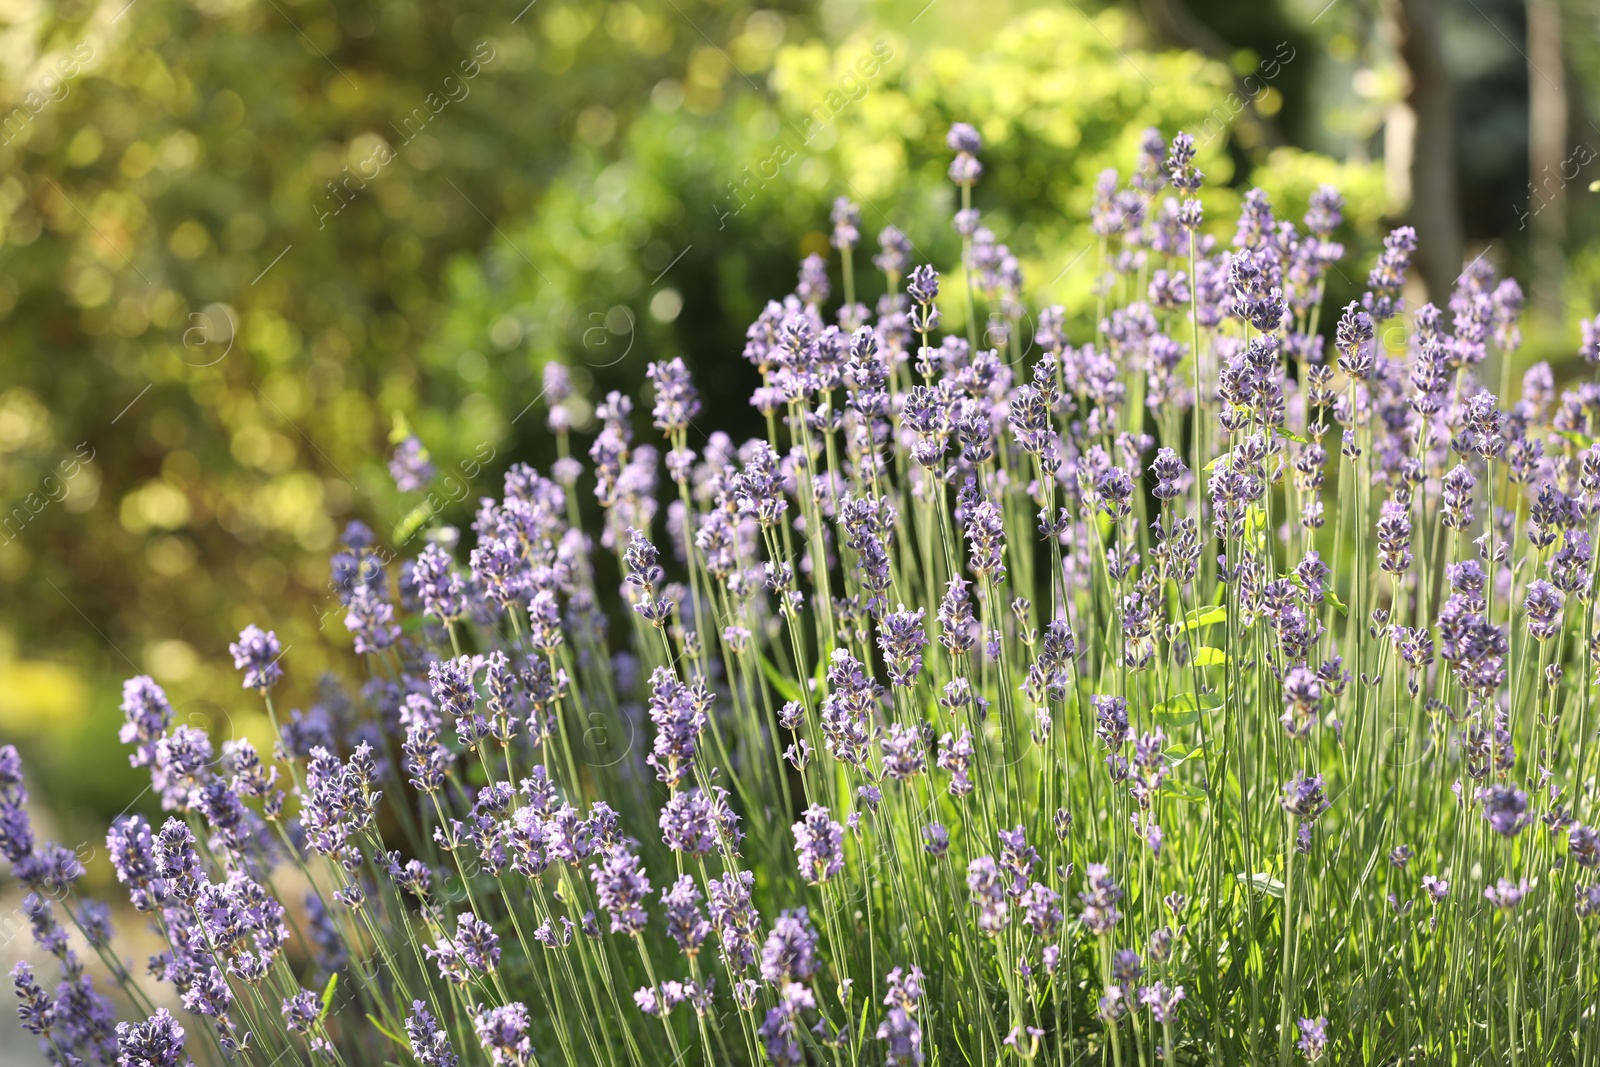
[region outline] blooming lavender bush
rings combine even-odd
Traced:
[[[447,528],[404,564],[355,523],[332,568],[369,680],[309,713],[279,717],[272,695],[291,666],[273,633],[249,626],[230,652],[280,729],[273,753],[174,724],[168,697],[147,677],[126,683],[122,739],[150,775],[165,818],[119,817],[106,840],[118,880],[166,946],[145,969],[116,955],[103,906],[79,896],[77,856],[33,838],[16,750],[0,749],[0,846],[25,887],[35,939],[63,970],[53,994],[27,963],[14,970],[20,1018],[56,1062],[175,1066],[193,1057],[340,1064],[974,1063],[1571,1062],[1591,1042],[1600,834],[1587,825],[1596,634],[1591,529],[1600,507],[1599,384],[1559,394],[1543,364],[1503,403],[1522,294],[1478,263],[1464,271],[1449,311],[1403,306],[1412,232],[1393,232],[1359,302],[1323,317],[1324,274],[1341,258],[1339,195],[1322,189],[1299,228],[1251,193],[1229,247],[1206,233],[1191,139],[1147,134],[1130,183],[1105,175],[1094,208],[1106,278],[1097,330],[1070,344],[1062,308],[1024,309],[1019,265],[971,207],[983,142],[963,123],[949,131],[964,268],[950,283],[892,226],[877,237],[888,293],[872,311],[855,300],[860,214],[842,199],[832,215],[843,301],[819,256],[748,331],[767,437],[742,444],[698,428],[702,406],[681,360],[651,365],[651,421],[667,450],[635,439],[631,399],[607,396],[587,467],[572,456],[566,372],[548,367],[545,395],[562,457],[547,476],[519,464],[477,512],[470,550]],[[126,1022],[89,976],[80,952],[92,951],[125,994]],[[398,481],[425,483],[425,451],[409,438],[394,461]],[[1600,366],[1600,321],[1585,326],[1585,360]]]

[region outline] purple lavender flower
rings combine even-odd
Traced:
[[[240,633],[238,641],[229,644],[229,650],[233,657],[235,668],[245,671],[242,688],[255,689],[264,694],[280,680],[284,672],[277,662],[283,652],[274,632],[264,631],[253,625],[249,625]]]
[[[889,726],[887,734],[879,741],[883,756],[884,774],[891,779],[904,781],[923,771],[926,765],[922,732],[915,727],[900,723],[894,723]]]
[[[718,935],[724,962],[733,974],[742,974],[755,964],[759,917],[751,902],[751,894],[754,884],[754,874],[748,871],[730,871],[721,879],[711,879],[708,883],[708,913]]]
[[[1467,400],[1462,416],[1464,427],[1452,444],[1460,453],[1470,451],[1485,458],[1495,458],[1504,454],[1505,446],[1504,434],[1506,426],[1505,413],[1498,408],[1498,398],[1485,390],[1481,390]]]
[[[530,1017],[524,1003],[512,1002],[506,1005],[492,1008],[480,1006],[473,1010],[473,1023],[475,1031],[492,1067],[525,1067],[533,1062],[534,1051],[527,1034],[530,1023]]]
[[[1185,999],[1184,987],[1180,985],[1172,988],[1167,987],[1165,983],[1158,981],[1154,985],[1142,988],[1139,992],[1139,1002],[1150,1010],[1152,1021],[1159,1026],[1176,1020],[1176,1009],[1178,1004]]]
[[[502,610],[519,599],[529,584],[529,576],[523,560],[520,548],[514,538],[497,536],[481,541],[470,553],[469,563],[474,583],[488,600],[499,606]]]
[[[1150,472],[1156,479],[1157,483],[1152,492],[1157,499],[1165,502],[1173,500],[1184,492],[1184,483],[1189,479],[1189,471],[1180,456],[1170,448],[1163,447],[1159,451],[1155,460],[1151,465]]]
[[[1283,787],[1284,795],[1280,802],[1285,811],[1299,819],[1305,828],[1309,828],[1331,805],[1325,794],[1325,783],[1321,775],[1309,776],[1302,775],[1292,780]]]
[[[354,636],[354,647],[357,655],[378,654],[390,647],[400,637],[401,629],[394,621],[394,606],[379,587],[370,583],[357,586],[348,600],[345,626]]]
[[[740,516],[753,518],[763,527],[772,526],[780,520],[789,505],[784,494],[784,480],[779,459],[769,444],[762,441],[756,443],[744,460],[745,466],[734,483],[733,496]]]
[[[1379,321],[1388,319],[1400,311],[1401,303],[1399,297],[1410,263],[1410,256],[1418,244],[1415,230],[1408,226],[1397,228],[1385,238],[1383,251],[1368,278],[1369,293],[1363,296],[1363,305]]]
[[[35,841],[31,823],[25,807],[28,795],[23,783],[20,758],[14,745],[0,747],[0,854],[18,868],[32,861]]]
[[[209,775],[213,760],[213,751],[209,736],[203,730],[186,725],[177,727],[170,733],[155,742],[151,773],[152,787],[160,794],[164,810],[186,810],[192,805],[195,787]]]
[[[647,918],[642,904],[652,887],[639,859],[620,844],[605,849],[601,862],[589,867],[594,882],[599,905],[611,914],[611,932],[635,935],[643,931]]]
[[[1283,684],[1283,691],[1286,710],[1281,720],[1287,731],[1293,736],[1303,738],[1307,736],[1319,710],[1322,697],[1322,686],[1320,676],[1304,667],[1294,667],[1286,674]]]
[[[832,819],[828,808],[815,804],[806,810],[803,819],[793,825],[794,845],[802,878],[809,884],[819,885],[827,882],[842,870],[844,861],[843,848],[843,826]]]
[[[826,262],[821,256],[812,253],[803,260],[800,269],[798,282],[795,293],[806,304],[815,306],[827,302],[830,290]]]
[[[1042,883],[1034,882],[1023,892],[1018,900],[1018,905],[1023,914],[1023,921],[1034,935],[1044,940],[1052,939],[1063,918],[1059,894]]]
[[[436,543],[429,543],[415,561],[412,570],[412,579],[426,614],[448,625],[463,616],[467,610],[465,582],[455,570],[451,556]]]
[[[454,938],[440,937],[435,946],[424,946],[424,953],[437,964],[442,979],[458,984],[465,984],[478,975],[493,971],[498,967],[500,956],[498,937],[490,924],[479,919],[471,912],[465,912],[457,916],[457,930]]]
[[[972,736],[969,729],[963,728],[959,737],[948,733],[941,737],[937,766],[953,775],[948,788],[951,796],[962,797],[971,794],[975,788],[970,776],[974,751]]]
[[[304,780],[301,819],[309,848],[322,855],[337,855],[347,847],[351,838],[372,827],[383,792],[371,788],[374,772],[370,743],[363,742],[344,765],[323,747],[313,749]]]
[[[1469,528],[1473,520],[1472,501],[1477,479],[1466,466],[1459,464],[1443,477],[1441,501],[1442,508],[1441,521],[1448,528],[1459,532]]]
[[[114,821],[107,837],[107,849],[118,881],[127,887],[134,907],[141,911],[149,911],[165,898],[166,891],[163,883],[157,881],[154,842],[149,824],[142,815],[120,817]]]
[[[187,825],[175,818],[169,818],[155,838],[151,854],[154,862],[154,873],[160,880],[164,893],[181,901],[190,901],[195,897],[205,879],[193,834]]]
[[[1576,914],[1581,918],[1588,918],[1600,913],[1600,885],[1581,886],[1574,886],[1577,899],[1575,905]]]
[[[940,605],[938,616],[940,627],[940,643],[954,656],[961,656],[970,651],[975,641],[976,620],[973,611],[971,601],[966,591],[969,583],[964,579],[956,575],[950,579]]]
[[[459,1059],[450,1044],[448,1035],[422,1000],[412,1001],[412,1010],[406,1021],[406,1031],[413,1053],[421,1067],[457,1067]]]
[[[1005,568],[1002,561],[1004,546],[1004,527],[1001,513],[997,505],[991,500],[986,499],[977,504],[968,517],[966,532],[970,550],[970,565],[973,572],[981,581],[1003,581],[1005,574]]]
[[[937,299],[939,288],[939,273],[930,265],[919,265],[911,271],[907,284],[907,293],[912,301],[920,305],[930,305]]]
[[[1318,237],[1326,238],[1338,228],[1342,221],[1343,198],[1336,189],[1328,185],[1322,185],[1311,195],[1304,221],[1307,230]]]
[[[1568,832],[1569,854],[1575,863],[1586,868],[1600,867],[1600,834],[1593,829],[1582,824],[1574,823]]]
[[[1484,890],[1484,897],[1497,908],[1508,912],[1514,910],[1523,900],[1530,891],[1530,883],[1525,879],[1515,882],[1503,877]]]
[[[1198,191],[1202,184],[1203,174],[1194,167],[1195,147],[1193,138],[1188,133],[1180,132],[1173,139],[1170,145],[1166,166],[1170,180],[1175,188],[1185,193],[1192,194]]]
[[[1035,868],[1039,862],[1038,851],[1027,844],[1025,828],[1019,825],[1013,831],[1003,830],[997,831],[1001,846],[999,859],[1000,867],[1006,877],[1004,888],[1007,895],[1015,898],[1022,895]]]
[[[50,1035],[56,1023],[58,1011],[57,1001],[45,992],[35,979],[32,965],[26,961],[18,961],[11,973],[15,990],[20,1002],[17,1013],[23,1027],[28,1032],[42,1036]]]
[[[397,488],[402,492],[414,492],[424,489],[437,472],[430,461],[427,449],[415,435],[407,435],[397,446],[389,461],[388,468]]]
[[[699,735],[706,725],[711,696],[703,687],[691,687],[680,683],[669,668],[659,667],[652,672],[650,683],[649,717],[657,730],[651,754],[645,762],[656,771],[657,779],[674,789],[691,773]]]
[[[1495,784],[1482,791],[1483,815],[1495,832],[1507,838],[1514,837],[1533,820],[1528,810],[1529,797],[1526,792],[1509,785]]]
[[[871,737],[873,715],[881,700],[881,689],[865,672],[860,662],[844,648],[834,650],[827,674],[829,692],[822,702],[820,719],[828,752],[841,761],[857,767],[864,766]]]
[[[692,958],[698,953],[701,945],[712,930],[711,924],[707,922],[699,907],[702,896],[691,875],[680,875],[669,889],[662,890],[661,897],[664,916],[669,934],[684,953]]]
[[[949,129],[946,140],[948,146],[951,151],[975,154],[982,150],[982,138],[974,126],[964,122],[955,122]]]
[[[655,427],[665,433],[672,434],[686,429],[701,410],[698,394],[680,356],[668,361],[652,362],[647,367],[646,374],[655,387],[655,403],[652,414]]]
[[[891,684],[900,687],[912,685],[923,664],[922,649],[926,647],[928,640],[924,624],[927,610],[920,608],[909,612],[902,603],[897,610],[886,614],[880,621],[878,643],[884,654]]]
[[[122,1067],[179,1067],[189,1062],[184,1053],[185,1030],[165,1008],[158,1008],[155,1014],[142,1023],[119,1022],[116,1027],[117,1063]]]
[[[706,856],[717,848],[717,839],[713,803],[701,789],[673,793],[661,812],[659,822],[664,841],[669,849],[693,856]]]
[[[154,759],[155,743],[168,729],[172,720],[172,708],[164,691],[149,676],[137,676],[124,682],[121,708],[126,720],[119,730],[119,740],[124,744],[132,744],[138,746],[129,758],[130,764],[137,767],[149,765]]]
[[[958,186],[971,187],[982,174],[982,167],[976,158],[976,153],[981,150],[981,138],[973,127],[965,123],[954,123],[947,136],[947,144],[956,155],[949,168],[948,175],[951,181]]]
[[[1084,906],[1081,917],[1085,927],[1093,936],[1100,937],[1109,935],[1122,917],[1116,906],[1123,894],[1112,878],[1108,868],[1102,864],[1090,864],[1087,871],[1087,888],[1077,895]]]
[[[804,1061],[804,1054],[800,1042],[803,1012],[817,1008],[815,998],[811,990],[797,983],[787,982],[781,987],[777,1006],[768,1010],[758,1032],[770,1059],[778,1067],[799,1067]]]
[[[1328,1021],[1323,1016],[1313,1019],[1301,1017],[1298,1021],[1300,1036],[1296,1044],[1309,1063],[1317,1063],[1325,1053],[1328,1042],[1326,1029]]]
[[[1006,900],[1006,889],[995,860],[989,856],[981,856],[968,863],[967,883],[973,905],[978,908],[977,924],[980,932],[990,936],[997,936],[1009,924],[1009,906]]]
[[[762,950],[760,969],[763,980],[774,984],[810,980],[817,968],[815,953],[818,936],[810,922],[807,909],[803,907],[790,911],[783,911],[775,922]]]
[[[892,278],[902,275],[910,261],[910,255],[913,250],[912,244],[898,228],[891,225],[885,227],[879,234],[880,253],[873,257],[874,266]]]
[[[883,1004],[890,1009],[876,1033],[877,1038],[888,1045],[885,1062],[888,1067],[919,1067],[924,1061],[921,1029],[915,1018],[922,998],[922,973],[918,967],[912,967],[909,974],[896,967],[886,977],[887,992]]]
[[[844,197],[837,197],[829,214],[833,229],[830,242],[835,248],[847,253],[860,242],[860,211],[856,204]]]
[[[1336,329],[1335,345],[1340,354],[1337,361],[1338,368],[1352,379],[1363,380],[1371,375],[1374,365],[1374,330],[1371,316],[1352,301],[1344,310]]]
[[[664,570],[658,565],[658,550],[642,532],[630,527],[627,531],[629,542],[624,555],[625,585],[629,590],[634,610],[654,626],[664,626],[670,616],[674,606],[672,600],[658,595],[658,589],[664,577]]]
[[[1121,697],[1095,695],[1090,697],[1096,718],[1096,735],[1107,748],[1114,752],[1123,746],[1132,736],[1129,724],[1127,702]]]
[[[402,747],[406,769],[412,786],[425,793],[433,793],[441,789],[454,757],[441,741],[436,722],[418,721],[407,727],[406,739]]]
[[[27,795],[23,779],[21,757],[14,744],[0,747],[0,801],[10,804],[19,805],[26,802]]]
[[[1412,532],[1409,507],[1397,501],[1389,500],[1383,502],[1376,528],[1380,567],[1386,572],[1397,575],[1402,574],[1410,568],[1413,558],[1410,548]]]
[[[78,920],[86,939],[92,948],[106,948],[111,944],[113,937],[110,907],[103,902],[96,900],[84,900],[79,909]]]
[[[1535,580],[1529,584],[1524,603],[1530,633],[1537,640],[1544,641],[1553,636],[1559,628],[1561,611],[1564,599],[1563,594],[1552,584],[1543,580]]]
[[[286,1027],[291,1033],[304,1034],[309,1033],[318,1022],[321,1011],[321,1003],[316,993],[306,990],[301,991],[283,999],[280,1012],[284,1018]]]

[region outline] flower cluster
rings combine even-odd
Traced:
[[[152,787],[105,836],[115,884],[159,947],[141,975],[124,964],[78,853],[37,836],[16,748],[0,748],[0,851],[19,884],[38,959],[12,971],[20,1021],[56,1064],[184,1067],[191,1053],[248,1062],[526,1066],[533,1064],[1059,1062],[1563,1062],[1592,1039],[1600,853],[1592,795],[1600,641],[1593,614],[1600,493],[1600,386],[1536,364],[1508,396],[1523,294],[1476,261],[1443,307],[1414,303],[1412,231],[1390,233],[1361,293],[1347,293],[1339,194],[1318,188],[1296,222],[1259,190],[1245,191],[1235,226],[1208,224],[1200,152],[1191,136],[1145,131],[1129,178],[1107,170],[1087,195],[1099,249],[1093,318],[1054,304],[1029,309],[1024,265],[978,206],[986,139],[963,122],[947,133],[957,270],[943,274],[894,226],[876,234],[878,278],[857,276],[863,212],[840,199],[826,247],[801,264],[794,291],[762,308],[743,348],[763,437],[742,443],[709,426],[688,355],[649,363],[647,400],[604,396],[585,452],[573,377],[547,363],[544,396],[561,458],[547,475],[517,463],[459,531],[434,516],[416,558],[395,562],[352,522],[331,563],[362,682],[307,685],[273,632],[250,625],[228,646],[245,692],[280,729],[271,753],[183,722],[150,677],[125,683],[120,738]],[[422,441],[406,436],[389,463],[402,491],[424,488],[434,471]],[[126,1022],[90,974],[92,956],[138,1017]],[[1600,319],[1584,325],[1583,360],[1600,366]]]

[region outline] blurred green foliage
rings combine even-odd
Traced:
[[[879,230],[892,222],[912,239],[923,262],[959,262],[945,134],[952,120],[976,122],[986,141],[975,206],[1006,205],[982,219],[1021,259],[1028,291],[1064,304],[1091,333],[1098,251],[1087,220],[1095,179],[1108,166],[1128,175],[1142,130],[1219,129],[1231,83],[1226,69],[1192,53],[1144,51],[1136,27],[1115,9],[1094,17],[1052,9],[1024,13],[1002,26],[981,52],[947,45],[915,48],[895,28],[863,28],[835,47],[812,42],[779,50],[766,93],[741,93],[714,115],[697,114],[660,92],[614,151],[581,151],[552,185],[542,209],[502,226],[511,241],[451,267],[449,301],[436,336],[424,346],[428,402],[413,420],[443,467],[469,456],[484,435],[517,455],[541,456],[543,420],[533,415],[507,423],[538,390],[527,383],[528,367],[553,359],[569,364],[595,397],[612,388],[637,394],[647,361],[681,355],[695,372],[718,429],[756,428],[746,400],[758,377],[741,358],[744,329],[766,302],[792,290],[799,260],[811,252],[829,255],[836,294],[842,281],[837,254],[828,247],[828,208],[841,194],[860,204],[864,246],[855,253],[856,297],[871,305],[885,285],[870,263]],[[1315,186],[1328,181],[1345,191],[1351,262],[1365,262],[1387,208],[1381,171],[1287,148],[1260,152],[1248,174],[1237,173],[1226,136],[1201,147],[1209,217],[1233,217],[1246,184],[1261,185],[1287,217],[1298,218]],[[509,398],[493,420],[460,420],[456,407],[472,393],[463,376]],[[1364,281],[1365,266],[1333,279],[1332,300]]]
[[[1091,188],[1102,168],[1128,169],[1143,128],[1223,131],[1202,148],[1210,217],[1232,213],[1244,182],[1263,185],[1290,218],[1322,180],[1345,190],[1352,261],[1362,264],[1387,207],[1378,171],[1262,143],[1233,125],[1227,69],[1190,53],[1156,51],[1121,12],[1037,9],[970,35],[969,4],[940,28],[910,11],[826,45],[808,8],[756,10],[740,2],[459,4],[139,0],[122,15],[72,4],[34,14],[8,95],[18,102],[60,58],[85,44],[91,56],[0,136],[4,378],[0,388],[0,489],[15,521],[0,538],[0,735],[21,741],[55,802],[114,812],[139,788],[114,739],[118,681],[152,672],[189,714],[266,743],[267,723],[240,691],[225,646],[246,622],[276,628],[287,650],[287,706],[312,700],[321,670],[353,668],[325,560],[344,521],[361,516],[386,536],[425,496],[397,493],[382,464],[397,414],[424,440],[441,473],[433,491],[459,523],[513,459],[549,462],[537,368],[552,358],[569,364],[587,391],[640,391],[646,361],[683,354],[708,397],[708,422],[733,433],[753,425],[742,331],[767,300],[789,291],[802,254],[826,252],[827,207],[840,194],[861,204],[865,247],[856,254],[858,296],[871,304],[884,285],[868,262],[878,230],[893,221],[931,262],[957,260],[944,134],[951,119],[975,121],[988,141],[975,205],[1007,204],[984,220],[1020,257],[1030,291],[1064,303],[1089,330],[1098,253],[1086,226]]]
[[[107,6],[72,0],[11,11],[0,119],[0,314],[0,492],[7,520],[0,542],[0,735],[25,743],[44,792],[115,811],[138,790],[114,739],[118,680],[148,670],[213,720],[245,705],[224,650],[241,625],[256,620],[281,632],[302,697],[328,662],[316,631],[337,527],[388,489],[381,462],[392,413],[427,402],[418,350],[435,329],[447,258],[499,242],[494,220],[540,210],[545,188],[577,145],[589,152],[614,140],[658,85],[679,85],[684,108],[710,114],[725,102],[731,59],[760,72],[786,35],[807,36],[815,27],[799,5],[758,11],[740,0],[675,0],[672,5],[551,0],[504,2],[149,0]],[[467,422],[497,413],[500,399],[466,388],[452,412]],[[78,454],[93,457],[65,479],[60,465]],[[232,728],[260,733],[264,724],[252,712]]]

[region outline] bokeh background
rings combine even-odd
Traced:
[[[1319,181],[1345,190],[1349,257],[1332,282],[1331,304],[1354,297],[1385,228],[1409,220],[1422,234],[1417,293],[1442,301],[1464,258],[1486,255],[1531,295],[1525,355],[1572,373],[1579,315],[1594,315],[1599,294],[1600,8],[1587,0],[1161,0],[1029,4],[1015,0],[622,0],[2,0],[0,27],[0,739],[23,748],[40,817],[64,842],[87,841],[144,786],[115,739],[121,680],[152,673],[189,718],[266,743],[267,725],[240,688],[225,646],[247,622],[275,629],[287,647],[285,704],[307,707],[325,697],[318,678],[357,670],[328,580],[327,557],[344,523],[359,517],[389,538],[428,496],[398,492],[383,465],[397,433],[418,433],[437,468],[434,502],[462,525],[510,462],[551,459],[537,398],[542,364],[565,361],[589,397],[615,387],[637,395],[647,361],[683,355],[723,428],[752,426],[741,333],[766,300],[790,291],[799,258],[826,249],[827,207],[837,194],[860,202],[868,243],[892,221],[935,263],[956,260],[943,133],[953,118],[976,123],[988,141],[977,205],[1021,261],[1033,302],[1060,301],[1092,329],[1094,240],[1086,225],[1093,181],[1105,166],[1129,167],[1143,127],[1197,135],[1215,219],[1253,183],[1296,219]]]

